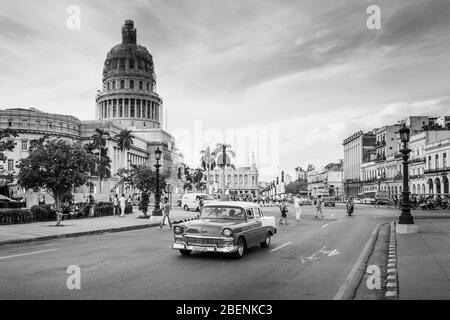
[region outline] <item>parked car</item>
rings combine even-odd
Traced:
[[[200,196],[204,201],[206,203],[213,201],[215,201],[215,198],[211,195],[199,193],[188,193],[183,195],[181,202],[181,207],[183,207],[185,211],[194,210],[198,210],[199,202],[196,198]]]
[[[179,251],[183,255],[189,255],[193,252],[220,252],[233,254],[235,258],[242,258],[246,249],[259,245],[263,248],[269,247],[271,241],[271,237],[277,232],[275,225],[275,217],[272,216],[266,217],[258,204],[247,202],[213,202],[205,205],[202,209],[199,219],[179,224],[174,227],[174,241],[172,248]]]

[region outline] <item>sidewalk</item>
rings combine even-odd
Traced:
[[[127,215],[123,218],[114,217],[112,216],[74,220],[64,220],[61,222],[62,226],[56,227],[56,222],[52,221],[40,222],[26,224],[8,225],[0,226],[0,245],[8,243],[18,243],[37,240],[44,240],[62,237],[72,237],[85,235],[104,232],[113,232],[133,230],[152,227],[159,225],[160,223],[146,219],[139,219],[138,217],[143,214],[135,208],[133,213]],[[194,212],[187,212],[179,210],[173,210],[170,215],[172,221],[191,218],[198,214]]]
[[[415,223],[418,225],[419,233],[405,235],[397,234],[397,253],[398,259],[397,263],[399,294],[399,299],[424,299],[428,300],[441,299],[450,299],[450,219],[415,219]]]

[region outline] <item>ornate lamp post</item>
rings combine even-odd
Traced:
[[[156,165],[155,163],[156,173],[156,186],[155,203],[155,207],[153,212],[152,215],[157,216],[163,215],[162,214],[160,208],[160,193],[161,195],[160,188],[160,174],[159,169],[161,166],[159,163],[161,156],[162,152],[159,148],[159,146],[155,152]]]
[[[399,131],[400,139],[403,144],[403,148],[399,151],[403,154],[403,177],[402,208],[402,212],[399,218],[399,221],[397,225],[397,233],[417,233],[418,231],[417,227],[414,223],[413,215],[412,217],[411,212],[411,208],[409,196],[409,180],[408,163],[409,153],[412,151],[408,148],[407,144],[410,138],[410,130],[404,123],[403,126]]]

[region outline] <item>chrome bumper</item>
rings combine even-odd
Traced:
[[[184,242],[176,242],[172,245],[172,249],[177,250],[188,250],[202,252],[213,252],[230,253],[235,252],[239,249],[238,248],[237,246],[229,246],[219,247],[216,245],[188,245]]]

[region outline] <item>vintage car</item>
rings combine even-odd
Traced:
[[[218,202],[208,203],[202,208],[199,219],[186,222],[174,226],[174,241],[172,248],[179,251],[183,255],[189,255],[193,252],[216,252],[229,253],[233,254],[235,258],[241,258],[247,248],[260,245],[263,249],[269,247],[271,241],[271,237],[277,232],[275,225],[275,217],[270,216],[266,217],[258,204],[246,202]]]

